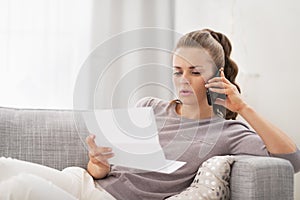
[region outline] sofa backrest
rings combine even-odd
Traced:
[[[84,139],[89,134],[79,112],[68,110],[57,110],[35,109],[24,109],[6,108],[0,107],[0,156],[15,158],[45,165],[53,168],[60,169],[70,166],[86,167],[88,160],[88,151]]]

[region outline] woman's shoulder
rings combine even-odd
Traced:
[[[234,120],[224,120],[223,129],[224,136],[226,136],[229,138],[239,138],[250,137],[254,136],[257,137],[258,136],[256,132],[250,127],[250,125],[243,121],[238,119]]]
[[[136,107],[152,107],[155,115],[157,116],[172,117],[177,117],[175,113],[175,104],[171,102],[174,102],[172,101],[164,100],[159,98],[153,97],[144,97],[137,102]]]
[[[164,100],[159,98],[153,97],[143,97],[143,98],[139,100],[136,104],[136,107],[155,107],[160,106],[158,107],[163,106],[161,107],[168,106],[170,103],[170,101]]]
[[[243,120],[236,119],[232,120],[234,119],[230,119],[228,120],[224,120],[224,124],[225,128],[236,129],[250,129],[250,127],[247,123],[242,121]]]

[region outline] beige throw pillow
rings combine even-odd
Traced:
[[[167,199],[170,200],[226,200],[230,199],[230,192],[229,185],[231,166],[234,161],[233,156],[216,156],[209,159],[202,164],[197,173],[190,187],[178,194]]]

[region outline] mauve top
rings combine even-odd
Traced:
[[[155,98],[149,97],[140,100],[137,105],[139,107],[153,107],[158,129],[159,140],[167,159],[172,160],[185,161],[186,164],[171,174],[137,170],[119,166],[113,166],[107,177],[103,179],[97,180],[97,183],[117,199],[132,200],[137,200],[139,199],[148,200],[164,199],[175,194],[179,193],[190,185],[200,165],[206,160],[214,156],[221,155],[246,155],[269,156],[279,157],[289,160],[294,167],[295,172],[300,171],[300,153],[299,149],[293,153],[281,155],[273,155],[269,154],[261,138],[246,125],[242,122],[237,120],[226,120],[219,117],[215,117],[207,119],[195,120],[184,118],[178,115],[175,110],[176,103]]]

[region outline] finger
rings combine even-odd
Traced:
[[[220,70],[220,76],[223,82],[228,83],[226,84],[231,84],[231,83],[225,76],[224,70],[223,66]]]
[[[230,96],[234,94],[238,94],[238,91],[235,86],[226,86],[226,88],[209,88],[210,91],[218,93],[223,94]]]
[[[224,94],[228,95],[229,94],[229,90],[224,88],[209,88],[210,91],[217,93]]]
[[[218,71],[219,71],[220,75],[221,76],[215,76],[210,79],[207,81],[208,83],[213,82],[217,82],[222,81],[222,78],[225,77],[223,70],[224,71],[223,67],[222,66]]]
[[[231,82],[227,79],[225,78],[227,77],[215,77],[207,81],[207,83],[220,82],[226,83],[227,84],[231,84]]]
[[[208,80],[208,83],[219,82],[223,81],[222,80],[222,77],[213,77],[215,78],[210,78],[212,79]]]
[[[212,82],[204,85],[206,86],[204,87],[209,88],[226,88],[226,84],[223,82]]]
[[[114,158],[114,153],[112,153],[108,154],[99,156],[94,157],[96,156],[91,156],[90,159],[93,163],[98,163],[98,164],[100,163],[105,165],[109,165],[108,159],[112,158],[113,156]]]
[[[97,158],[99,157],[91,157],[90,160],[92,163],[99,165],[100,163],[100,165],[109,166],[109,162],[106,160],[102,160],[102,158],[101,157]]]
[[[219,69],[220,73],[220,77],[224,77],[225,79],[224,68],[222,67]]]
[[[105,159],[104,160],[108,158],[110,158],[115,155],[114,154],[113,152],[109,152],[103,153],[99,152],[89,151],[89,153],[90,157],[97,158],[100,160],[101,160]]]
[[[89,152],[89,154],[92,156],[99,156],[108,154],[112,153],[112,149],[109,147],[98,147],[91,149]]]
[[[103,161],[107,161],[107,159],[109,159],[113,157],[114,155],[114,153],[110,153],[106,154],[102,154],[101,156],[94,157],[96,158]]]
[[[106,154],[112,153],[112,148],[108,147],[97,147],[96,152],[103,154],[103,155]]]
[[[96,136],[91,134],[92,135],[87,136],[86,138],[86,142],[90,150],[91,149],[96,149],[97,147],[97,146],[94,140]]]

